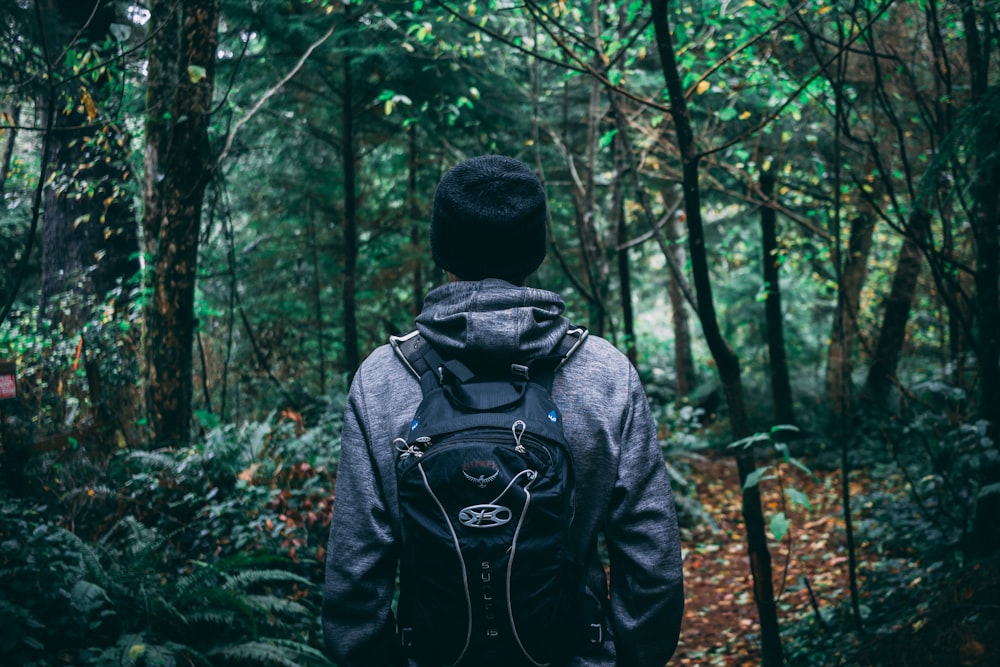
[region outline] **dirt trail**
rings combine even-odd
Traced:
[[[686,609],[680,644],[671,665],[709,665],[738,666],[759,664],[759,627],[754,602],[740,506],[740,495],[735,460],[731,458],[707,458],[695,462],[689,481],[695,488],[692,494],[719,526],[715,531],[703,521],[685,534],[684,547]],[[805,494],[812,509],[791,504],[786,492],[783,503],[778,479],[762,480],[761,489],[766,520],[784,510],[790,521],[788,533],[780,543],[770,537],[774,586],[782,622],[814,613],[802,577],[807,578],[819,605],[826,606],[841,599],[847,589],[846,560],[839,496],[839,477],[834,473],[817,473],[815,478],[789,465],[782,465],[780,483]]]

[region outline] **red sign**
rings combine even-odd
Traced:
[[[0,400],[5,399],[13,399],[17,397],[16,386],[16,370],[15,365],[11,362],[0,361]]]

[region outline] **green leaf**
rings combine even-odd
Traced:
[[[789,528],[789,524],[786,515],[782,512],[773,516],[770,522],[770,531],[777,541],[782,541],[787,534]]]
[[[769,440],[769,434],[759,432],[750,436],[743,438],[732,443],[727,446],[729,448],[735,448],[739,447],[746,448],[751,446],[757,442]]]
[[[766,473],[770,470],[770,466],[764,466],[757,469],[748,475],[743,486],[744,491],[757,485],[764,479],[773,478],[773,476],[765,477]]]
[[[818,479],[811,469],[803,463],[798,459],[793,457],[789,457],[788,462],[792,465],[798,468],[804,472],[809,475],[814,479]]]
[[[599,147],[604,148],[611,144],[614,137],[617,133],[617,129],[614,129],[607,132],[600,137],[599,142]]]
[[[794,488],[787,488],[786,491],[792,503],[806,508],[811,510],[812,506],[806,493]]]

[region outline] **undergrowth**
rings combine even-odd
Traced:
[[[306,430],[293,418],[212,430],[198,445],[176,450],[118,452],[102,467],[79,453],[74,459],[43,462],[35,472],[42,481],[33,496],[20,498],[0,495],[0,645],[5,663],[33,667],[64,665],[277,665],[292,666],[329,665],[322,653],[318,606],[339,436],[339,408],[317,426]]]

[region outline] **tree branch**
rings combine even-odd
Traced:
[[[323,36],[309,46],[289,72],[259,98],[249,111],[236,122],[228,134],[223,148],[216,159],[215,168],[219,166],[231,150],[236,135],[240,128],[256,115],[264,104],[273,96],[278,93],[285,84],[299,72],[311,54],[320,46],[332,36],[336,28],[336,24],[332,24]]]

